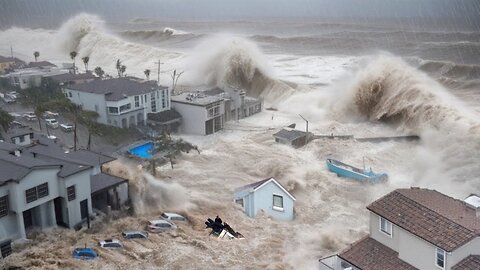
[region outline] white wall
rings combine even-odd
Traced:
[[[180,126],[181,131],[185,133],[191,134],[206,135],[205,128],[205,123],[207,120],[207,112],[204,106],[198,106],[172,101],[172,107],[178,112],[179,112],[182,117],[181,128]]]
[[[274,219],[288,221],[294,219],[294,201],[279,187],[273,182],[269,182],[268,184],[258,189],[254,193],[254,206],[255,216],[261,210],[265,211],[266,213]],[[273,194],[279,195],[283,197],[283,210],[275,210],[273,207]]]
[[[101,94],[97,94],[72,90],[65,88],[64,92],[69,100],[73,103],[82,106],[83,110],[94,111],[98,113],[99,115],[97,122],[107,124],[107,111],[105,99],[105,96]],[[71,98],[69,93],[73,96]]]
[[[62,184],[63,182],[62,193],[63,193],[62,197],[64,197],[67,204],[68,212],[68,219],[70,228],[76,225],[82,221],[81,214],[80,202],[88,198],[88,209],[89,213],[92,213],[91,190],[90,182],[90,178],[91,170],[86,170],[75,174],[63,179]],[[66,189],[74,184],[75,186],[76,197],[73,201],[69,201],[66,193]]]

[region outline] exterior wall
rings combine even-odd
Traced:
[[[14,85],[18,85],[21,89],[25,89],[30,87],[37,86],[37,87],[41,85],[42,76],[40,75],[35,75],[26,73],[24,74],[11,74],[11,78],[12,82]]]
[[[293,208],[294,210],[294,201],[279,187],[275,183],[271,182],[266,185],[258,189],[254,192],[254,206],[255,216],[260,210],[264,210],[267,213],[273,218],[277,220],[292,220],[294,217]],[[273,209],[273,195],[276,194],[283,196],[283,211]]]
[[[30,134],[26,134],[21,136],[11,138],[13,143],[17,145],[30,145],[32,142],[30,136]],[[23,137],[23,142],[21,142],[20,137]]]
[[[10,69],[10,67],[14,65],[14,61],[10,61],[12,62],[1,62],[0,65],[0,74],[2,74],[6,72],[6,70]]]
[[[76,225],[82,222],[80,204],[81,201],[88,199],[88,209],[89,213],[92,213],[91,191],[90,180],[90,176],[91,170],[87,170],[80,172],[63,179],[61,187],[61,197],[65,198],[66,205],[68,209],[68,224],[71,229]],[[66,191],[68,187],[73,186],[71,185],[75,185],[76,198],[72,201],[68,201]]]
[[[446,264],[447,268],[445,269],[449,269],[462,260],[470,255],[480,255],[480,237],[477,237],[464,245],[455,250],[450,254],[447,253],[447,259]]]
[[[128,182],[127,182],[123,184],[122,184],[117,187],[116,186],[117,193],[118,191],[119,201],[120,205],[121,205],[125,204],[128,200],[129,196]]]
[[[380,216],[372,212],[370,212],[370,225],[369,223],[370,229],[370,237],[374,239],[393,250],[398,251],[399,247],[399,229],[401,229],[392,223],[392,237],[384,233],[380,230]]]
[[[68,89],[66,87],[63,91],[68,99],[74,104],[81,105],[84,110],[94,111],[98,113],[99,117],[97,118],[97,122],[107,124],[107,110],[105,100],[105,95],[84,92]],[[70,98],[70,92],[72,96]]]
[[[0,242],[3,242],[5,240],[12,240],[17,239],[21,237],[18,228],[16,215],[14,212],[10,211],[9,215],[4,217],[0,217]],[[10,191],[15,183],[9,183],[8,185],[0,186],[0,197],[7,195],[9,196],[9,207],[11,211],[12,194]]]
[[[206,135],[205,127],[205,123],[207,120],[207,112],[205,107],[186,104],[172,101],[172,107],[182,116],[181,131],[185,133],[202,135]]]

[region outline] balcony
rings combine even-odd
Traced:
[[[331,255],[333,256],[326,257],[319,260],[319,270],[360,270],[336,255]]]

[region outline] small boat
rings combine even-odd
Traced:
[[[388,180],[388,175],[385,173],[374,173],[370,167],[370,170],[363,169],[363,170],[346,164],[336,160],[331,159],[327,159],[326,163],[329,170],[335,173],[340,177],[346,177],[354,179],[359,181],[380,182]]]

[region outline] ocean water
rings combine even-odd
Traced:
[[[134,204],[139,211],[138,217],[116,220],[95,234],[79,234],[59,231],[71,241],[63,244],[45,234],[42,243],[11,256],[7,261],[22,266],[92,268],[88,263],[70,261],[67,250],[74,245],[95,244],[96,239],[116,236],[121,229],[141,227],[142,222],[166,210],[180,211],[192,219],[191,225],[182,225],[175,234],[153,235],[151,241],[126,243],[125,251],[117,253],[101,251],[101,260],[92,263],[94,268],[114,269],[196,268],[265,269],[313,269],[320,257],[333,254],[368,232],[368,213],[364,206],[395,188],[417,186],[438,190],[461,200],[471,193],[480,193],[480,34],[477,28],[448,27],[427,23],[418,24],[381,21],[273,21],[187,22],[138,19],[122,23],[106,22],[94,15],[81,14],[68,20],[57,29],[25,28],[11,27],[0,32],[0,54],[8,54],[12,44],[16,57],[33,61],[33,51],[40,51],[40,59],[57,63],[70,62],[69,51],[78,51],[77,65],[83,56],[90,56],[90,69],[99,66],[112,75],[116,75],[115,64],[118,58],[127,66],[126,74],[142,77],[144,69],[151,69],[153,78],[158,60],[162,61],[160,83],[170,86],[172,70],[185,71],[179,80],[180,88],[195,85],[235,85],[245,88],[249,96],[263,96],[267,107],[278,108],[235,123],[228,123],[224,131],[209,137],[182,136],[187,140],[199,145],[202,154],[191,153],[178,159],[173,170],[168,166],[160,168],[156,179],[142,172],[136,165],[123,160],[110,167],[113,173],[130,177]],[[296,198],[296,219],[291,222],[276,222],[263,215],[256,219],[247,218],[232,200],[233,189],[269,177],[276,177]],[[358,137],[415,134],[423,139],[418,143],[361,143],[353,141],[317,140],[297,150],[273,142],[272,133],[292,123],[300,129],[305,127],[299,114],[309,119],[309,129],[316,134],[352,134]],[[376,171],[389,173],[389,182],[377,185],[364,185],[336,177],[326,169],[325,159],[331,157],[359,167],[363,160]],[[218,215],[246,236],[246,240],[225,242],[210,238],[202,226],[204,219]]]

